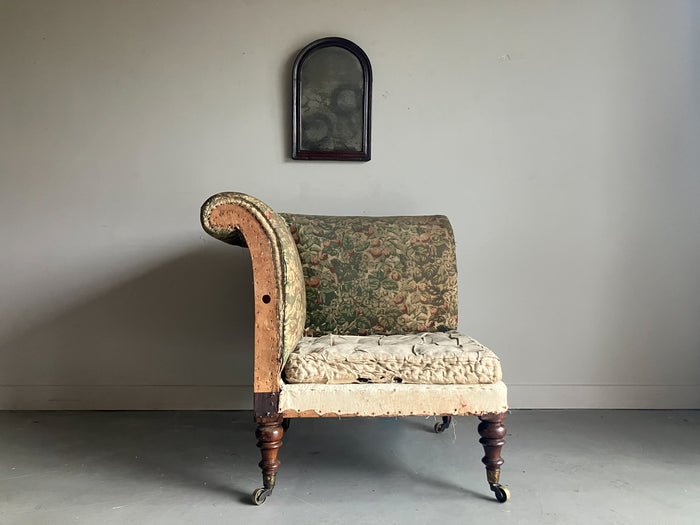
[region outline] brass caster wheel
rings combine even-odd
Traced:
[[[448,429],[450,427],[452,420],[451,416],[443,416],[442,418],[442,422],[439,422],[434,425],[434,431],[437,433],[441,433]]]
[[[263,504],[272,491],[271,489],[259,488],[253,492],[252,496],[252,500],[255,505],[259,506]]]
[[[504,503],[510,499],[510,492],[508,488],[502,485],[498,484],[499,485],[494,485],[490,488],[495,494],[496,498],[499,503]]]

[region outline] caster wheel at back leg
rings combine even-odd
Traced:
[[[448,429],[450,427],[452,419],[451,416],[442,416],[442,422],[439,422],[434,425],[434,431],[437,433],[441,433]]]

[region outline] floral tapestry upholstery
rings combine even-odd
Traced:
[[[278,316],[282,321],[278,327],[278,339],[282,345],[279,349],[281,370],[302,336],[305,322],[305,289],[302,268],[295,242],[285,221],[267,205],[258,199],[242,193],[228,192],[215,195],[205,202],[201,211],[201,218],[204,229],[212,236],[228,243],[245,247],[247,243],[238,229],[218,229],[209,223],[209,216],[216,207],[227,204],[239,206],[253,214],[266,232],[272,246],[279,297]]]
[[[357,335],[447,331],[456,329],[458,305],[456,253],[452,228],[446,216],[356,217],[281,214],[288,223],[293,239],[297,246],[304,274],[307,306],[305,336],[318,336],[331,333]]]

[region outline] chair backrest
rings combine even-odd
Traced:
[[[315,336],[329,333],[362,335],[369,334],[402,334],[429,331],[445,331],[457,328],[458,302],[456,253],[453,233],[449,220],[444,216],[348,217],[281,214],[288,224],[299,253],[306,286],[306,335]]]

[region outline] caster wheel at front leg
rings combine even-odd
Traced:
[[[495,493],[496,498],[499,503],[504,503],[510,499],[510,492],[508,488],[499,484],[491,486],[491,490]]]
[[[266,500],[268,496],[272,493],[272,489],[258,488],[253,492],[252,496],[252,500],[254,504],[258,506],[263,504]]]

